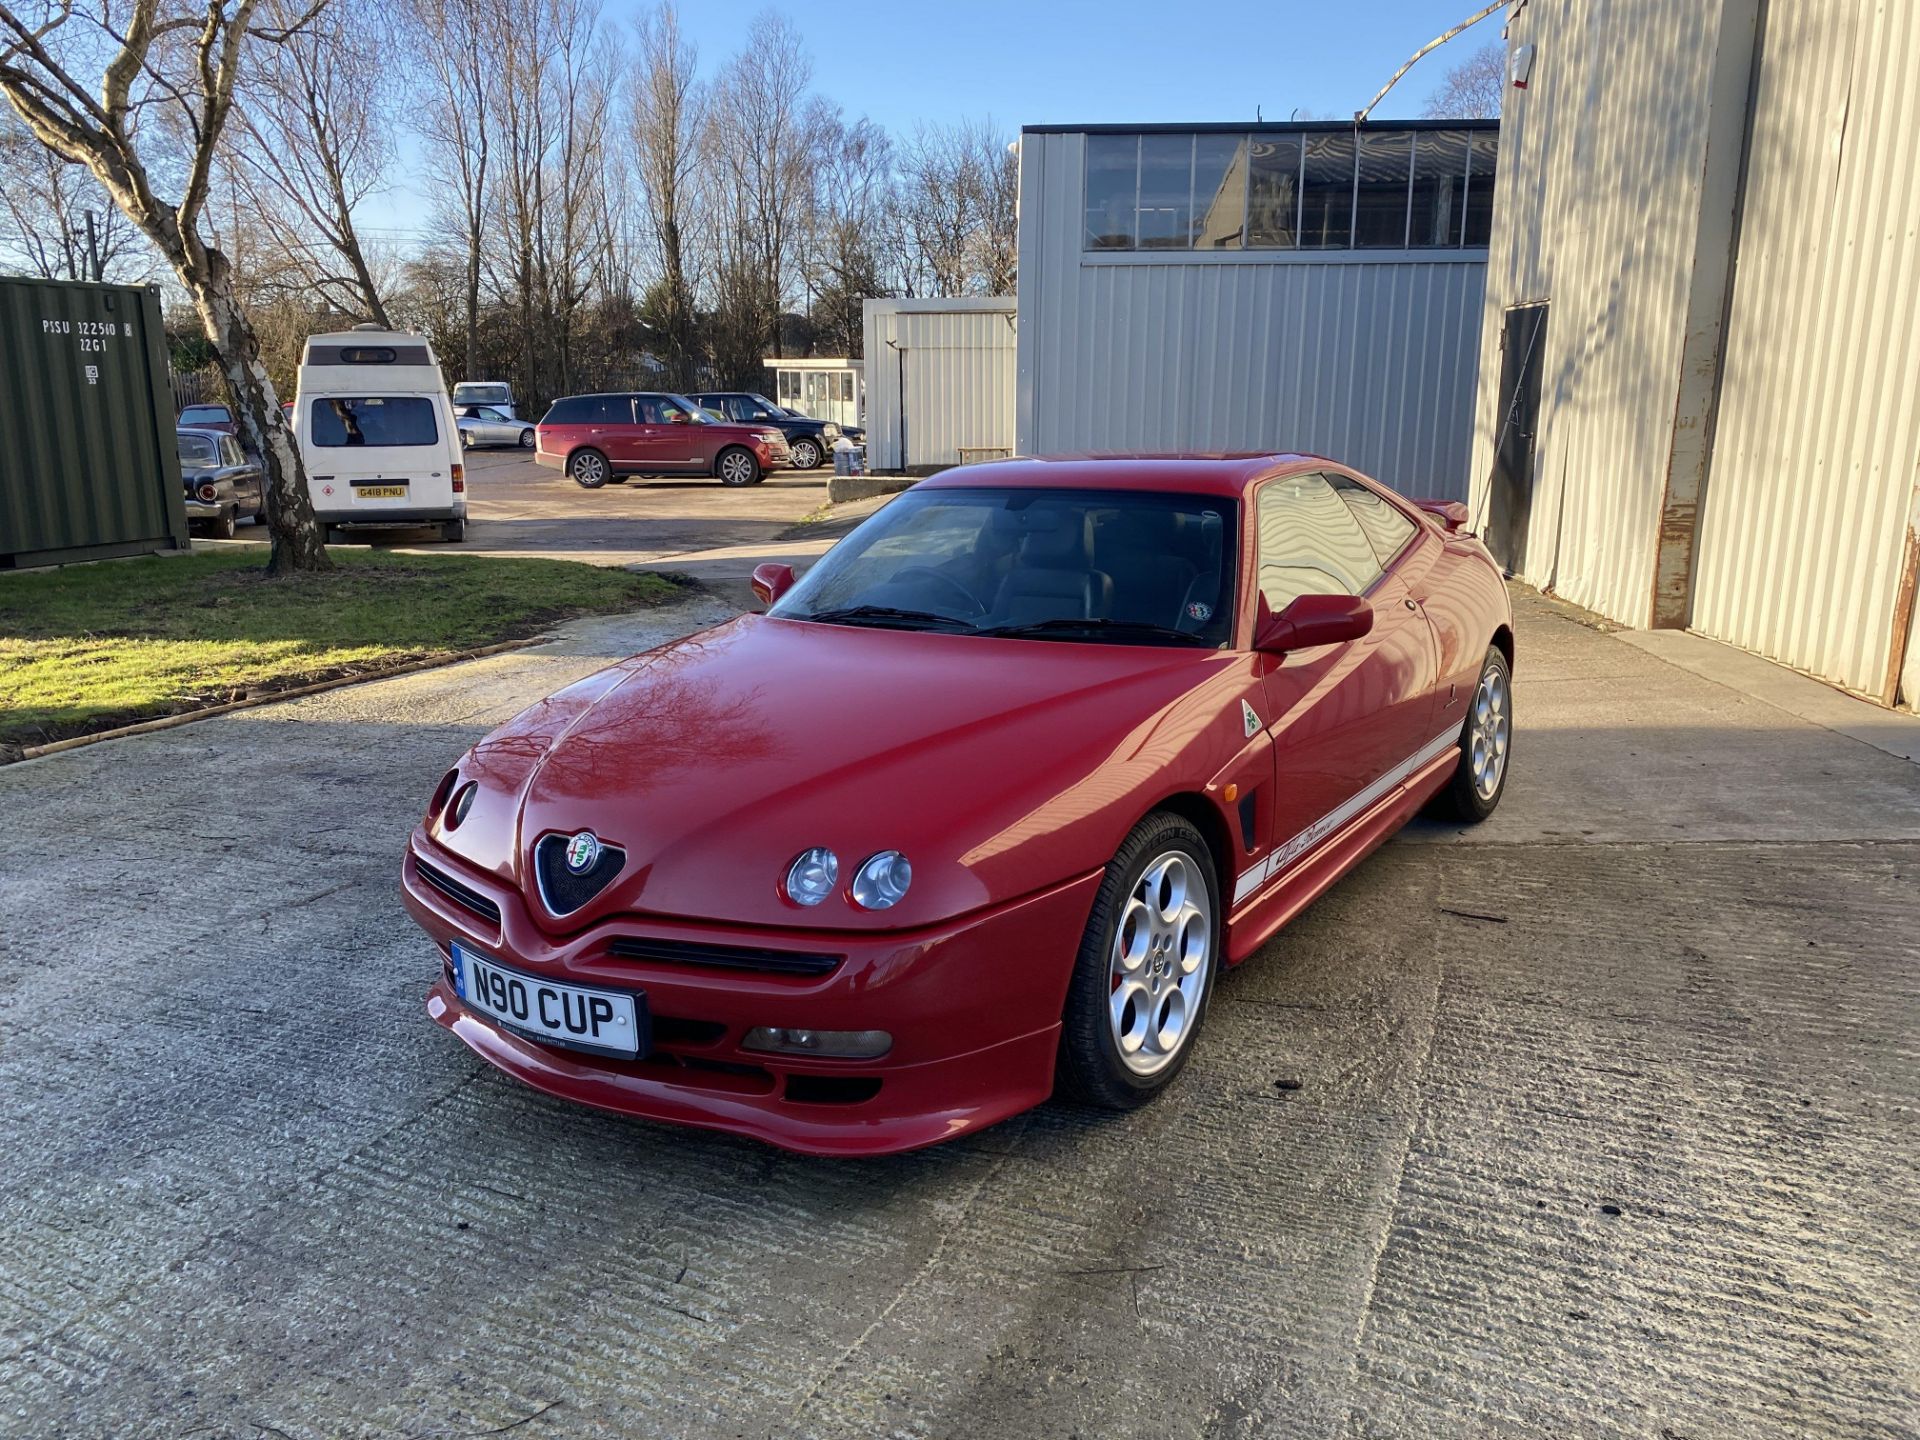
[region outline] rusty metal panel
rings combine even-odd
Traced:
[[[1513,304],[1550,304],[1528,539],[1516,568],[1526,579],[1626,624],[1645,625],[1650,616],[1661,507],[1672,455],[1677,398],[1692,284],[1722,4],[1659,0],[1535,0],[1512,14],[1508,45],[1537,47],[1529,89],[1507,92],[1487,276],[1471,475],[1473,523],[1485,524],[1498,431],[1501,313]]]
[[[921,470],[960,463],[960,449],[1011,449],[1014,442],[1014,384],[1016,345],[1015,301],[1010,297],[962,297],[924,300],[868,299],[863,306],[864,349],[867,385],[867,454],[870,467],[879,471]]]
[[[156,291],[149,288],[0,277],[0,410],[9,424],[0,450],[0,569],[187,547],[188,543],[164,336]]]
[[[1892,0],[1802,0],[1769,6],[1757,79],[1750,160],[1714,456],[1702,522],[1694,627],[1884,703],[1894,700],[1911,632],[1911,521],[1920,439],[1920,185],[1920,11]],[[1916,703],[1911,680],[1903,703]]]
[[[1409,494],[1465,497],[1485,267],[1485,250],[1210,250],[1086,251],[1083,238],[1086,135],[1072,130],[1028,129],[1021,138],[1017,440],[1021,452],[1305,450],[1336,457]]]

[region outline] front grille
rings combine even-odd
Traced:
[[[612,940],[608,949],[614,957],[791,975],[822,976],[834,970],[846,958],[840,955],[776,950],[651,937],[622,936]]]
[[[460,906],[498,926],[501,920],[501,911],[497,904],[454,877],[416,856],[415,863],[421,880]]]
[[[557,916],[565,916],[579,910],[603,890],[625,864],[626,852],[615,846],[603,844],[595,863],[584,872],[573,871],[567,864],[566,853],[571,837],[555,834],[544,837],[535,847],[535,865],[542,899],[549,912]]]

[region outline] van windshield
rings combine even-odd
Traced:
[[[456,405],[500,405],[511,403],[510,389],[507,384],[494,382],[463,382],[455,385],[451,396]]]
[[[388,447],[433,445],[439,440],[433,402],[427,397],[375,396],[371,397],[337,397],[313,400],[311,414],[311,441],[317,447]]]

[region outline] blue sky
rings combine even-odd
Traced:
[[[800,30],[816,67],[815,88],[852,116],[866,114],[902,136],[921,123],[990,116],[1012,137],[1025,124],[1074,123],[1286,119],[1294,112],[1345,116],[1360,108],[1415,49],[1480,7],[1474,0],[1238,0],[1193,5],[1156,0],[966,0],[962,3],[894,0],[791,0],[780,8]],[[702,72],[710,76],[726,62],[767,0],[681,0],[682,23],[699,47]],[[1501,11],[1416,66],[1375,113],[1382,118],[1417,116],[1443,73],[1471,49],[1499,38]],[[368,221],[400,238],[424,225],[424,207],[404,189],[369,206]],[[607,22],[624,31],[649,5],[634,0],[607,0]]]

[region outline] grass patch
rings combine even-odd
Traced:
[[[270,581],[261,570],[263,555],[227,552],[144,558],[0,577],[0,746],[28,746],[333,678],[533,635],[561,618],[655,606],[681,592],[663,577],[564,561],[463,556],[432,557],[336,549],[333,573]]]

